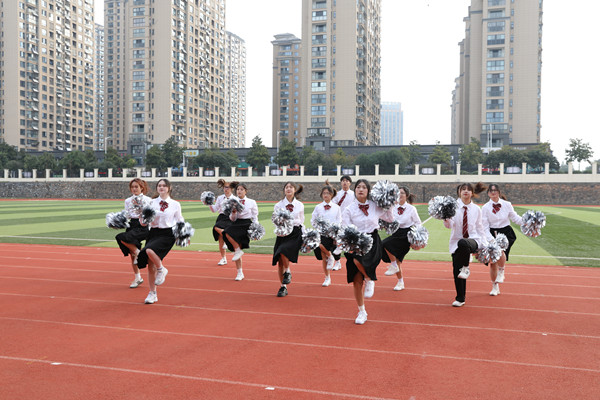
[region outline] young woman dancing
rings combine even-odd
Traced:
[[[334,197],[332,201],[340,206],[342,213],[348,206],[354,202],[355,198],[355,193],[350,189],[352,181],[351,177],[348,175],[343,175],[340,179],[341,185],[341,189]],[[336,271],[341,269],[341,263],[340,258],[336,256],[336,260],[333,266],[332,270]]]
[[[162,285],[168,273],[167,268],[163,266],[162,261],[172,248],[175,243],[175,239],[172,228],[179,222],[185,222],[182,215],[180,203],[170,198],[172,190],[171,183],[166,179],[160,179],[157,183],[156,189],[158,193],[158,197],[154,198],[150,205],[156,212],[155,218],[150,224],[150,231],[145,246],[140,252],[138,256],[138,265],[140,269],[148,266],[148,278],[150,290],[145,302],[147,304],[152,304],[158,301],[156,286]]]
[[[409,190],[406,186],[399,186],[398,204],[394,208],[393,213],[395,221],[399,223],[399,229],[392,235],[383,240],[383,245],[385,252],[383,255],[383,261],[392,262],[385,273],[386,276],[396,275],[399,280],[393,290],[400,291],[405,288],[402,273],[401,264],[405,256],[410,251],[410,245],[407,235],[413,225],[421,225],[422,223],[416,209],[412,204],[415,196]]]
[[[286,236],[278,236],[275,243],[273,252],[272,265],[278,265],[278,273],[281,284],[276,297],[284,297],[288,295],[287,285],[291,283],[291,273],[289,263],[297,263],[300,249],[302,245],[302,227],[304,223],[304,204],[297,199],[304,189],[302,185],[297,186],[291,182],[287,182],[284,187],[284,198],[273,206],[275,211],[281,208],[287,209],[292,214],[293,224],[293,229],[291,233]]]
[[[129,188],[132,196],[125,200],[125,209],[130,220],[130,225],[125,232],[119,233],[115,238],[124,256],[130,256],[132,269],[134,274],[134,279],[130,284],[129,288],[137,288],[143,281],[138,266],[137,257],[141,247],[141,242],[145,240],[149,233],[148,227],[140,225],[139,219],[142,208],[150,203],[152,199],[146,195],[148,191],[148,187],[146,182],[139,178],[135,178],[129,182]]]
[[[449,250],[452,257],[453,271],[456,293],[455,301],[451,305],[455,307],[460,307],[465,304],[466,294],[466,280],[470,274],[469,265],[471,254],[475,253],[487,243],[485,234],[482,223],[482,213],[480,208],[471,199],[487,188],[480,182],[474,186],[469,183],[463,183],[457,187],[457,194],[459,198],[457,201],[459,206],[454,217],[443,221],[445,227],[451,229],[451,233],[449,243]]]
[[[212,212],[218,212],[219,214],[213,228],[213,237],[215,241],[218,241],[221,258],[217,265],[227,265],[226,251],[227,247],[224,242],[222,231],[233,223],[228,216],[223,213],[223,202],[232,196],[238,184],[236,181],[231,182],[227,182],[223,179],[219,179],[217,183],[219,188],[222,188],[224,193],[216,198],[215,204],[209,206]]]
[[[243,249],[249,248],[249,242],[248,229],[253,222],[258,222],[258,209],[256,201],[246,197],[248,190],[245,183],[238,183],[236,190],[236,194],[244,208],[243,212],[237,212],[237,209],[233,209],[230,215],[231,225],[227,227],[223,230],[223,238],[229,250],[234,252],[232,259],[236,264],[237,272],[235,280],[240,281],[244,279],[242,267],[242,261]]]
[[[500,294],[499,283],[504,282],[504,274],[505,264],[509,257],[509,253],[512,246],[516,240],[516,235],[510,224],[510,221],[522,226],[522,219],[514,210],[512,205],[501,192],[498,184],[492,184],[488,186],[487,194],[490,199],[482,208],[482,221],[484,230],[487,234],[488,240],[495,237],[500,233],[506,235],[509,243],[508,248],[504,250],[500,259],[495,263],[490,263],[490,276],[493,286],[490,295],[493,296]]]

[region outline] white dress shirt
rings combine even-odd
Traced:
[[[130,219],[139,219],[141,215],[142,208],[152,203],[152,199],[146,195],[142,195],[142,204],[140,205],[134,204],[133,201],[138,197],[132,194],[132,196],[124,200],[125,209]]]
[[[394,220],[399,223],[399,228],[409,228],[414,225],[421,225],[422,223],[415,207],[406,201],[402,206],[398,204],[393,208],[393,212]],[[401,208],[405,209],[401,215],[397,210]]]
[[[311,225],[314,227],[317,218],[321,218],[331,223],[335,223],[340,224],[342,220],[341,208],[337,204],[332,201],[329,204],[324,201],[317,205],[313,211],[311,219]],[[326,210],[324,205],[329,205],[330,209]]]
[[[293,201],[289,202],[285,196],[282,200],[275,204],[274,210],[282,209],[280,208],[286,209],[287,204],[292,204],[294,207],[291,213],[293,218],[293,226],[303,226],[305,217],[304,216],[304,207],[303,203],[298,200],[294,197]]]
[[[332,200],[333,203],[338,204],[341,208],[341,212],[343,213],[346,208],[355,200],[355,193],[351,190],[345,191],[341,190],[336,193],[336,195]],[[343,201],[341,205],[339,203],[344,194],[347,194]]]
[[[379,207],[371,200],[367,200],[366,203],[359,203],[356,199],[342,212],[342,221],[344,225],[355,225],[360,232],[365,233],[370,233],[379,228],[379,220],[380,218],[388,222],[393,222],[394,218],[392,213],[394,209],[393,207],[387,210]],[[362,204],[365,205],[369,204],[368,215],[365,215],[363,211],[358,207]]]
[[[230,220],[234,221],[238,219],[250,219],[254,222],[258,222],[258,209],[256,201],[252,199],[246,197],[238,200],[244,205],[244,209],[242,212],[230,213]]]
[[[212,212],[217,212],[221,214],[223,214],[223,204],[225,200],[230,198],[234,195],[232,194],[228,197],[225,196],[225,194],[221,194],[223,195],[218,196],[216,200],[214,205],[209,206]]]
[[[510,225],[510,221],[514,222],[515,224],[522,225],[522,218],[515,212],[511,203],[503,199],[499,199],[498,203],[495,203],[491,200],[486,203],[482,208],[482,219],[483,227],[487,235],[488,241],[493,237],[489,231],[495,228],[502,228]],[[495,204],[500,204],[500,208],[495,214],[493,206]]]
[[[165,200],[163,200],[159,197],[152,200],[151,205],[156,211],[156,216],[154,220],[150,225],[151,228],[171,228],[179,222],[184,222],[184,219],[182,215],[180,203],[176,201],[169,197]],[[161,211],[161,201],[165,201],[168,206]]]
[[[484,232],[482,221],[482,212],[480,207],[473,202],[466,205],[467,209],[468,230],[469,238],[475,240],[480,248],[487,244],[485,230]],[[457,202],[459,206],[454,217],[448,220],[444,220],[444,227],[451,229],[451,234],[449,244],[449,250],[452,255],[457,250],[458,246],[458,241],[463,238],[463,219],[464,211],[463,207],[465,205],[460,198]]]

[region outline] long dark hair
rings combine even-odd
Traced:
[[[323,193],[326,190],[330,192],[332,196],[332,198],[335,197],[336,193],[337,193],[336,189],[331,186],[328,180],[325,181],[325,185],[321,190],[320,196],[322,199]]]
[[[499,195],[500,198],[504,200],[508,200],[507,199],[502,193],[498,185],[494,183],[488,186],[487,191],[488,196],[489,198],[489,193],[491,190],[495,190],[498,191]]]
[[[130,191],[131,191],[131,187],[133,183],[137,183],[140,186],[142,194],[146,195],[147,194],[149,189],[147,184],[143,179],[139,178],[135,178],[130,181],[129,186]]]
[[[412,204],[416,197],[416,196],[409,191],[408,187],[404,186],[399,186],[399,189],[403,189],[406,194],[408,204]]]
[[[228,182],[221,178],[217,182],[217,184],[219,188],[223,188],[225,186],[229,186],[229,187],[232,191],[236,189],[239,182],[235,181]]]
[[[370,193],[371,187],[369,181],[365,179],[358,179],[355,184],[354,189],[356,192],[356,188],[360,183],[364,183],[366,185],[367,191],[367,199],[371,198],[370,197]]]
[[[171,198],[172,191],[172,187],[171,183],[168,179],[164,178],[160,178],[156,184],[156,194],[151,198],[158,198],[159,196],[159,192],[158,194],[157,188],[160,182],[163,181],[167,187],[168,189],[168,194]]]
[[[466,188],[473,193],[473,198],[478,198],[478,194],[482,192],[487,189],[487,186],[481,182],[479,182],[474,186],[470,183],[463,183],[457,186],[457,195],[460,199],[460,193],[462,189]]]
[[[283,188],[284,196],[285,199],[285,188],[288,184],[292,186],[295,190],[294,197],[298,199],[301,197],[299,197],[303,190],[303,185],[300,184],[298,185],[293,182],[289,181],[285,183]]]

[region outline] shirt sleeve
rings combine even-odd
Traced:
[[[489,213],[488,209],[484,204],[484,207],[482,207],[482,213],[481,211],[482,217],[482,227],[484,231],[486,237],[488,241],[494,238],[490,232],[490,227],[488,213]]]
[[[522,219],[522,217],[517,214],[514,209],[511,203],[508,203],[509,210],[508,214],[509,218],[512,222],[516,224],[521,225],[523,224]]]

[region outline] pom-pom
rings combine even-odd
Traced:
[[[253,222],[248,229],[248,235],[250,240],[260,240],[264,237],[265,233],[265,229],[261,224],[257,222]]]
[[[495,263],[501,258],[502,254],[502,250],[494,238],[493,240],[489,241],[487,245],[480,249],[476,258],[482,263],[488,264],[489,263]]]
[[[545,227],[546,221],[546,216],[540,211],[529,210],[523,214],[522,219],[521,231],[528,237],[536,237],[541,235],[541,228]]]
[[[319,232],[320,235],[324,236],[328,236],[327,234],[329,231],[331,227],[331,223],[329,220],[319,217],[317,217],[314,222],[313,227],[315,229]]]
[[[330,223],[329,227],[326,232],[325,235],[325,236],[333,239],[337,239],[336,238],[338,234],[341,229],[341,225],[337,223]]]
[[[183,247],[187,247],[190,243],[190,239],[194,234],[195,231],[191,224],[187,222],[179,222],[172,228],[173,234],[176,240],[175,243],[178,246]]]
[[[239,199],[233,196],[228,199],[225,200],[222,204],[222,211],[224,215],[228,216],[235,210],[239,213],[243,211],[244,209],[244,205],[240,203]]]
[[[371,250],[373,243],[373,238],[368,234],[360,232],[356,226],[351,225],[341,227],[336,239],[339,247],[345,252],[353,253],[354,255],[359,256],[366,254]]]
[[[427,230],[424,226],[420,225],[414,225],[407,234],[407,238],[410,244],[411,248],[415,250],[419,250],[423,248],[427,245],[428,239],[428,235],[429,235]]]
[[[458,205],[457,201],[453,197],[449,196],[436,196],[428,202],[428,212],[430,216],[436,219],[443,220],[450,219],[455,216]]]
[[[214,193],[210,191],[204,191],[201,195],[201,202],[206,205],[213,205],[215,204],[215,200],[216,198]]]
[[[130,227],[127,215],[127,212],[124,210],[119,212],[111,213],[106,214],[106,224],[109,228],[118,229],[125,229]]]
[[[394,205],[397,200],[399,192],[399,189],[397,185],[387,180],[379,180],[373,187],[370,192],[370,196],[373,201],[380,207],[387,210]]]
[[[144,207],[148,206],[150,203],[145,199],[147,199],[143,194],[139,194],[141,195],[134,196],[132,200],[129,204],[129,208],[128,210],[132,214],[140,214]]]
[[[319,247],[321,240],[320,234],[317,230],[313,229],[303,229],[302,236],[302,240],[303,242],[300,250],[303,253],[308,253]]]
[[[379,229],[381,230],[385,230],[387,234],[392,235],[399,229],[399,223],[395,220],[391,222],[388,222],[384,220],[380,219],[379,220]]]
[[[502,251],[505,251],[509,246],[509,241],[505,234],[500,233],[496,236],[495,240],[496,242],[499,246]]]
[[[152,221],[153,222],[156,216],[156,211],[153,207],[149,206],[147,206],[142,209],[142,212],[140,218],[140,222],[145,225],[149,225]]]
[[[274,211],[272,217],[272,221],[275,226],[275,234],[281,237],[289,235],[293,229],[293,222],[292,215],[287,209],[283,208],[279,208]]]

